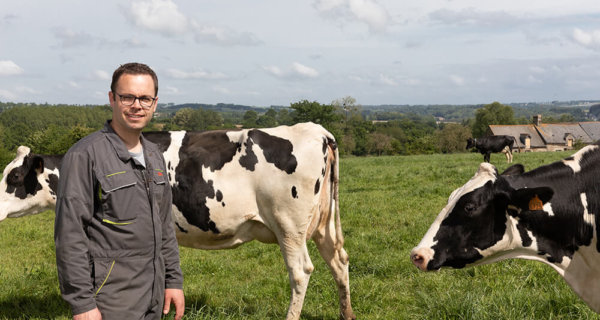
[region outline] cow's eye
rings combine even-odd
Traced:
[[[466,205],[465,203],[464,209],[467,214],[470,214],[474,212],[476,208],[476,205],[473,203],[467,203]]]

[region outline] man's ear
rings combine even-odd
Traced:
[[[521,164],[515,164],[509,167],[500,174],[506,176],[511,176],[520,175],[524,173],[525,171],[525,169],[523,165]]]
[[[512,193],[511,198],[513,204],[519,208],[524,211],[533,211],[542,210],[543,205],[550,201],[554,193],[552,189],[548,187],[538,187],[536,188],[524,188],[516,190]]]

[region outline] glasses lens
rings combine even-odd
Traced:
[[[148,97],[140,97],[142,98],[138,98],[142,107],[150,107],[155,99]]]
[[[136,98],[135,96],[127,95],[119,95],[120,97],[121,103],[128,106],[133,104],[134,103]]]

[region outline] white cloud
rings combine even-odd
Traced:
[[[379,78],[380,83],[390,86],[396,86],[398,85],[397,81],[386,75],[380,73]]]
[[[294,61],[290,67],[284,70],[279,67],[275,66],[263,66],[263,69],[268,73],[276,77],[281,78],[289,79],[308,78],[315,78],[319,76],[319,72],[315,69]]]
[[[459,86],[461,86],[465,85],[465,79],[463,77],[456,75],[450,75],[450,81],[456,85]]]
[[[349,0],[349,7],[351,11],[357,19],[365,23],[369,26],[371,30],[376,31],[381,31],[385,29],[388,22],[388,15],[385,9],[381,6],[375,2],[370,0]]]
[[[7,90],[1,89],[0,90],[0,98],[2,98],[2,100],[9,100],[13,101],[16,100],[17,96],[12,92]]]
[[[600,49],[600,30],[594,30],[590,32],[587,32],[578,28],[575,28],[572,35],[574,41],[579,44],[587,48],[598,50]]]
[[[358,21],[366,24],[372,32],[380,32],[385,30],[390,20],[390,17],[385,7],[373,0],[316,0],[313,5],[314,8],[323,15],[339,20],[348,21],[346,22]]]
[[[23,74],[24,70],[11,60],[0,60],[0,76],[9,76]]]
[[[16,91],[20,93],[28,94],[33,95],[40,94],[40,92],[39,91],[29,87],[23,86],[19,86],[15,88]]]
[[[452,10],[443,8],[435,11],[429,14],[429,17],[432,21],[450,25],[468,25],[486,27],[492,27],[497,26],[505,28],[508,26],[513,26],[519,23],[520,19],[515,16],[503,11],[480,11],[473,8],[464,8],[460,10]]]
[[[192,71],[185,71],[173,68],[166,69],[166,75],[171,78],[178,79],[196,79],[215,80],[226,79],[229,77],[225,74],[220,72],[210,72],[202,70]]]
[[[293,70],[299,75],[310,78],[313,78],[318,77],[319,74],[318,71],[310,67],[301,64],[297,62],[294,62],[292,66]]]
[[[195,40],[200,43],[205,42],[211,43],[223,46],[233,46],[237,45],[246,46],[255,46],[263,43],[253,34],[249,32],[238,32],[229,28],[225,27],[202,25],[195,24],[194,30]]]
[[[110,74],[107,72],[103,70],[94,70],[92,73],[92,74],[91,78],[95,80],[110,80],[111,78]]]
[[[95,40],[93,36],[84,32],[72,31],[74,30],[64,27],[57,27],[53,29],[54,36],[59,40],[60,44],[64,48],[69,48],[83,46],[87,46],[93,43]]]
[[[131,3],[130,12],[130,17],[132,18],[135,25],[168,36],[182,34],[188,31],[189,25],[188,18],[180,12],[176,4],[170,0],[144,0],[142,1],[135,1]]]

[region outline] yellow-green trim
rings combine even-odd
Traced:
[[[115,175],[122,174],[126,173],[126,171],[122,171],[118,172],[106,175],[107,178]]]
[[[111,221],[107,219],[102,219],[103,222],[114,225],[127,225],[132,223],[134,222],[117,222]]]
[[[117,260],[113,260],[113,261],[107,275],[101,285],[96,292],[95,295],[97,295],[100,291],[108,279],[111,273],[113,268],[116,261]]]
[[[161,172],[165,172],[161,169],[153,169],[156,171]]]

